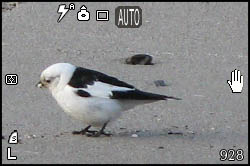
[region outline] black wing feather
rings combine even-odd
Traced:
[[[176,98],[176,97],[162,95],[146,92],[141,91],[136,89],[137,90],[121,91],[112,91],[112,95],[109,97],[112,99],[118,99],[135,100],[165,100],[169,98],[169,99],[173,99],[180,100],[180,98]]]
[[[98,80],[98,81],[116,86],[125,87],[133,89],[135,87],[131,85],[117,79],[117,78],[109,76],[103,73],[96,71],[80,67],[77,67],[69,83],[68,84],[73,87],[76,88],[87,88],[87,85],[92,85],[95,83],[93,82]]]
[[[75,92],[78,96],[83,97],[91,97],[91,95],[87,92],[83,90],[78,90]]]

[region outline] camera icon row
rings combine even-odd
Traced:
[[[57,21],[59,23],[64,17],[68,12],[70,10],[75,10],[75,6],[74,3],[70,3],[68,8],[67,9],[66,4],[60,4],[57,11],[60,15]],[[77,13],[77,20],[80,21],[89,21],[90,19],[90,13],[85,5],[82,5]],[[109,10],[96,10],[96,21],[109,21]]]

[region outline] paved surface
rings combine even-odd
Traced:
[[[3,11],[2,64],[2,80],[6,74],[13,73],[18,74],[18,86],[8,86],[2,81],[2,131],[5,139],[2,139],[2,157],[3,163],[248,163],[248,3],[84,3],[91,14],[90,22],[78,22],[76,18],[76,11],[70,11],[61,22],[57,23],[58,16],[57,11],[59,3],[21,3],[11,10]],[[153,92],[181,97],[183,101],[175,101],[161,102],[137,107],[131,111],[125,112],[121,118],[109,126],[106,130],[114,133],[113,137],[90,138],[83,136],[72,136],[71,131],[86,127],[80,122],[72,119],[61,110],[48,91],[35,88],[35,84],[39,80],[40,72],[49,65],[57,62],[68,62],[107,73],[130,83],[141,89]],[[138,29],[119,29],[115,26],[114,19],[115,8],[120,5],[138,5],[142,8],[143,16],[142,26]],[[147,53],[154,56],[154,66],[137,66],[122,64],[121,60],[137,53]],[[244,77],[244,85],[242,93],[234,95],[226,81],[231,78],[231,72],[235,69],[239,69]],[[244,161],[220,161],[220,149],[244,150]],[[110,22],[96,22],[95,11],[99,9],[110,10]],[[6,144],[9,135],[14,129],[18,130],[20,143],[16,145]],[[156,80],[164,80],[171,86],[163,87],[157,87],[152,83]],[[7,146],[12,147],[10,155],[18,157],[16,161],[7,161]],[[76,10],[80,7],[82,3],[76,3]],[[137,138],[130,137],[137,133]]]

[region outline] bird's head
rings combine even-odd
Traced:
[[[68,81],[69,82],[76,67],[74,65],[67,63],[57,63],[48,67],[41,73],[40,80],[36,85],[37,87],[42,88],[47,88],[51,90],[52,91],[56,89],[60,89],[67,85]]]

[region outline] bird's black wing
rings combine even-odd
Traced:
[[[79,90],[75,91],[76,94],[81,97],[91,97],[90,93],[87,92],[83,90]]]
[[[99,81],[105,83],[120,87],[124,87],[134,89],[134,86],[131,85],[117,79],[117,78],[109,76],[103,73],[96,71],[80,67],[77,67],[73,74],[73,75],[69,83],[68,84],[73,87],[76,88],[86,88],[88,84],[89,85],[93,85],[95,81]]]
[[[113,99],[118,99],[123,100],[121,99],[130,100],[161,100],[172,99],[181,100],[180,98],[176,98],[176,97],[162,95],[146,92],[145,92],[135,89],[136,90],[120,91],[112,91],[112,95],[110,95],[110,98]]]

